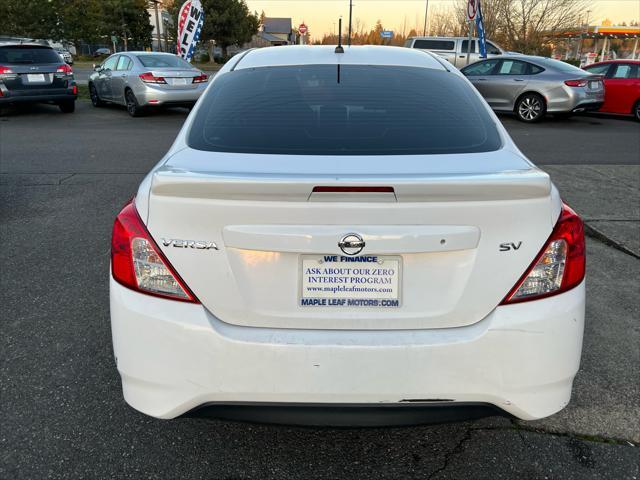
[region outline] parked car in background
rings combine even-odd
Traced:
[[[0,108],[27,103],[44,102],[58,105],[61,111],[68,114],[75,110],[75,101],[77,97],[77,88],[71,67],[65,63],[57,52],[50,47],[39,43],[30,43],[0,42]]]
[[[55,49],[56,51],[67,64],[72,65],[73,65],[74,62],[73,57],[69,51],[62,49]]]
[[[430,51],[447,60],[454,65],[460,68],[467,64],[467,54],[469,46],[469,41],[467,37],[426,37],[409,37],[404,44],[405,47],[423,50]],[[493,41],[486,41],[487,58],[490,58],[507,53]],[[474,62],[480,59],[479,46],[479,42],[478,38],[472,38],[471,43],[471,47],[470,62]]]
[[[592,75],[585,71],[564,62],[544,57],[521,55],[511,55],[503,57],[484,60],[468,65],[460,70],[469,79],[495,111],[514,112],[522,122],[536,122],[542,119],[547,112],[560,116],[567,116],[579,112],[599,110],[604,101],[603,75]]]
[[[583,69],[591,74],[604,75],[605,95],[604,103],[598,112],[628,115],[634,115],[636,120],[640,121],[640,61],[634,60],[613,60],[593,64],[585,67]]]
[[[178,106],[189,107],[193,106],[207,86],[208,76],[175,54],[152,52],[124,52],[112,55],[99,66],[94,66],[95,71],[90,75],[88,84],[91,101],[95,107],[101,106],[106,102],[124,105],[132,116],[141,116],[149,107]]]
[[[111,53],[110,49],[106,48],[99,48],[93,52],[93,57],[98,57],[107,56],[111,54]]]
[[[113,346],[126,402],[143,413],[168,420],[190,411],[270,422],[342,425],[434,422],[493,414],[499,409],[527,421],[551,415],[568,404],[581,356],[585,302],[583,222],[561,199],[549,176],[524,157],[478,93],[461,74],[431,53],[391,47],[353,46],[337,54],[333,45],[256,48],[227,62],[185,122],[172,147],[141,183],[136,195],[117,216],[112,233],[110,306]]]

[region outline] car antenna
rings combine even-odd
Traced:
[[[338,30],[339,30],[338,40],[338,44],[335,49],[335,53],[344,53],[344,50],[342,46],[341,30],[342,22],[342,18],[340,18],[339,21],[339,26]]]

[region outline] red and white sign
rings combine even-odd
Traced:
[[[477,12],[477,6],[478,0],[468,0],[467,4],[466,15],[468,21],[472,21],[475,19]]]
[[[306,34],[308,30],[307,26],[303,23],[301,25],[300,23],[298,30],[301,35],[305,35]]]

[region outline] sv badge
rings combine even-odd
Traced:
[[[518,250],[522,246],[522,241],[518,241],[520,242],[514,243],[512,242],[500,244],[499,249],[502,253],[503,252],[514,250]]]

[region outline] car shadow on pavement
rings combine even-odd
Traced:
[[[41,103],[25,103],[27,104],[11,105],[1,108],[0,120],[13,117],[22,117],[28,115],[53,115],[57,116],[62,115],[57,105]],[[179,117],[186,117],[189,113],[189,109],[182,107],[169,107],[165,108],[153,108],[148,110],[141,118],[160,115]],[[117,113],[128,116],[126,107],[115,104],[106,104],[98,109],[107,112]],[[76,111],[70,115],[85,115],[84,111]],[[77,100],[78,103],[89,103],[85,100]]]

